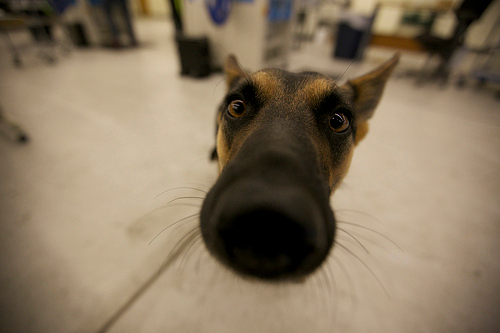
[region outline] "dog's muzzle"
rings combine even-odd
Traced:
[[[203,204],[201,212],[201,229],[203,238],[208,249],[220,261],[242,275],[255,277],[268,280],[279,280],[300,278],[314,271],[326,258],[333,243],[335,231],[335,219],[329,204],[329,191],[325,177],[320,171],[317,153],[310,141],[297,135],[297,131],[283,132],[283,128],[278,129],[268,128],[256,131],[247,138],[234,157],[224,169],[215,185],[208,194]]]

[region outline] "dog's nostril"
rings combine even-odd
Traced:
[[[229,260],[239,269],[255,275],[266,277],[276,276],[294,271],[316,248],[314,232],[282,214],[267,210],[259,210],[239,215],[219,226],[218,232]]]

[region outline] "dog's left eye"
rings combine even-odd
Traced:
[[[344,113],[338,112],[337,111],[329,120],[329,126],[332,131],[339,133],[344,131],[349,127],[350,123],[348,118]]]
[[[239,100],[233,100],[228,106],[228,113],[233,117],[238,118],[242,117],[245,113],[245,105],[243,101]]]

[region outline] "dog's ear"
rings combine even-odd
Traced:
[[[248,75],[244,69],[240,67],[239,63],[234,55],[229,55],[226,59],[225,63],[224,64],[224,70],[226,77],[226,81],[228,90],[230,90],[238,81],[240,79],[244,77],[247,77]]]
[[[399,60],[399,53],[396,53],[392,58],[371,72],[355,79],[348,81],[343,87],[351,95],[356,114],[356,119],[357,131],[355,139],[356,145],[367,134],[368,128],[367,120],[371,118],[380,100],[386,83],[389,77]]]

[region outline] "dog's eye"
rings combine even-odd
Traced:
[[[228,113],[233,117],[238,118],[242,117],[245,113],[245,105],[243,101],[239,100],[234,100],[229,104],[228,109]]]
[[[333,115],[329,120],[329,126],[332,131],[339,133],[344,131],[348,128],[350,123],[349,120],[345,114],[338,112]]]

